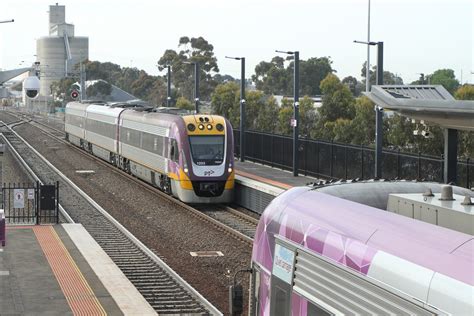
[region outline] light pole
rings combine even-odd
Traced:
[[[239,60],[241,61],[241,74],[240,97],[240,161],[243,162],[245,161],[245,101],[245,57],[231,57],[225,56],[225,58]]]
[[[199,63],[197,62],[184,62],[185,64],[189,64],[194,65],[194,75],[195,87],[194,91],[195,111],[197,115],[199,112],[199,82],[200,76],[199,71]]]
[[[382,176],[382,160],[383,138],[383,108],[377,105],[375,106],[376,118],[376,124],[375,147],[375,178],[379,180]],[[368,47],[377,45],[378,50],[377,61],[376,85],[383,85],[383,42],[373,42],[353,41],[356,43],[364,44],[368,45]]]
[[[293,176],[298,176],[298,140],[299,134],[298,127],[299,121],[298,123],[299,117],[299,51],[282,51],[276,50],[277,53],[282,53],[290,55],[294,55],[294,116],[292,121],[293,131]]]
[[[167,65],[167,107],[170,107],[171,105],[171,65]]]
[[[369,92],[370,90],[370,46],[367,46],[367,55],[366,74],[366,92]],[[367,42],[370,43],[370,16],[371,0],[368,0],[368,21],[367,38]]]
[[[4,20],[0,21],[0,23],[10,23],[14,22],[14,19],[10,19],[12,20]]]

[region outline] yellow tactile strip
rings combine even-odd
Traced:
[[[65,247],[61,240],[52,226],[34,226],[33,230],[49,264],[57,280],[74,315],[106,315],[106,313],[76,264]]]

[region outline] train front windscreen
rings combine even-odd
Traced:
[[[191,147],[191,152],[193,160],[196,165],[218,165],[222,164],[224,157],[224,143],[225,139],[224,135],[207,135],[205,136],[189,136],[189,139]]]

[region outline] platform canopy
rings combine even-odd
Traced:
[[[4,71],[0,71],[0,85],[11,79],[16,77],[26,72],[33,70],[35,68],[29,67],[25,67],[27,68],[22,68]]]
[[[385,109],[395,111],[402,115],[417,120],[438,125],[445,128],[459,130],[474,131],[474,101],[460,100],[455,100],[452,96],[442,85],[376,85],[372,87],[370,92],[366,94],[375,104]]]

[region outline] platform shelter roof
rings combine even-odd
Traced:
[[[370,92],[366,94],[376,105],[388,110],[391,110],[403,115],[419,121],[423,120],[426,123],[431,123],[446,128],[461,130],[474,131],[474,101],[464,100],[456,100],[442,85],[376,85],[372,87]]]

